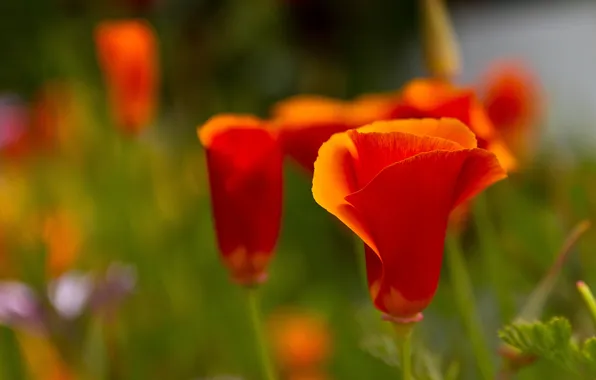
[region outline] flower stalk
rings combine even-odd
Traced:
[[[400,354],[400,360],[403,380],[414,380],[412,365],[412,336],[414,327],[417,322],[408,322],[404,323],[394,322],[393,324],[396,332],[397,342]]]
[[[483,334],[481,323],[476,312],[476,308],[470,276],[466,268],[462,250],[455,236],[449,233],[446,241],[448,250],[446,255],[456,303],[462,317],[465,329],[472,345],[473,350],[476,357],[476,362],[482,378],[488,380],[494,378],[494,370],[490,352],[487,343]]]
[[[277,380],[272,360],[270,356],[266,338],[263,328],[263,322],[259,306],[258,293],[258,288],[254,287],[248,288],[246,293],[247,299],[248,309],[255,338],[257,351],[260,357],[261,367],[263,379],[268,380]]]
[[[497,239],[493,225],[490,219],[486,196],[480,194],[474,203],[474,219],[481,249],[484,267],[489,280],[492,286],[496,291],[496,296],[501,318],[501,321],[509,321],[515,314],[515,305],[508,284],[507,277],[502,274],[507,272],[503,267],[503,260],[496,248],[496,244]]]

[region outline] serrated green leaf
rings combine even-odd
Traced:
[[[574,342],[572,338],[572,327],[568,320],[562,317],[556,317],[547,322],[522,322],[509,325],[499,331],[499,337],[507,344],[519,350],[521,354],[533,355],[550,361],[574,374],[587,376],[591,378],[596,377],[596,337],[590,338],[580,345]]]

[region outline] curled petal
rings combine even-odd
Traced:
[[[211,192],[212,208],[218,244],[225,262],[237,281],[245,283],[259,282],[264,278],[266,266],[276,245],[280,229],[282,205],[282,156],[279,146],[277,134],[270,131],[265,123],[255,118],[247,116],[222,115],[211,118],[199,131],[199,137],[206,149],[207,162]]]
[[[353,206],[346,202],[345,197],[358,190],[358,178],[355,169],[355,159],[357,152],[353,140],[345,133],[339,133],[332,136],[320,149],[318,158],[314,165],[314,170],[312,191],[315,201],[329,212],[334,215],[354,232],[367,244],[374,246],[372,238],[361,221]]]
[[[454,207],[494,182],[505,176],[493,154],[480,149],[468,149],[455,151],[435,151],[420,154],[389,166],[380,173],[363,189],[345,198],[357,211],[373,237],[377,248],[376,254],[382,267],[382,274],[379,280],[378,263],[376,265],[377,273],[373,273],[371,287],[377,282],[378,291],[375,301],[377,307],[396,317],[409,317],[421,311],[432,298],[438,282],[442,259],[445,234],[449,214]],[[367,262],[375,259],[369,251]]]
[[[313,194],[317,202],[353,230],[364,241],[370,292],[377,307],[394,318],[410,318],[419,314],[428,304],[436,291],[442,260],[444,240],[449,216],[452,210],[488,186],[506,176],[495,155],[483,149],[476,148],[473,136],[460,121],[446,120],[420,120],[379,123],[337,134],[322,146],[315,167],[313,182]]]
[[[475,135],[470,129],[459,120],[445,117],[446,118],[434,119],[425,118],[423,119],[409,119],[403,120],[381,121],[370,124],[357,129],[359,133],[382,132],[400,132],[407,133],[418,136],[436,137],[454,142],[465,148],[473,148],[477,147],[477,143]]]
[[[349,131],[348,134],[354,142],[358,153],[358,158],[355,165],[359,187],[359,190],[363,188],[385,168],[390,165],[404,160],[421,153],[439,150],[452,151],[462,149],[461,145],[448,140],[429,136],[417,136],[412,134],[399,132],[387,133],[374,132],[362,133],[359,131]]]

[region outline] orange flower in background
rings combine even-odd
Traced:
[[[291,157],[311,174],[320,146],[334,134],[351,128],[347,116],[347,104],[341,101],[314,95],[302,95],[287,99],[277,104],[272,110],[273,127],[279,130],[282,147],[285,154]]]
[[[45,217],[43,225],[43,239],[47,248],[47,267],[50,277],[57,277],[72,267],[80,252],[82,241],[81,233],[72,215],[62,210]]]
[[[157,40],[154,30],[149,23],[143,20],[124,20],[122,21],[106,21],[99,24],[96,29],[95,35],[98,58],[108,90],[110,104],[116,123],[125,131],[134,134],[138,133],[152,121],[155,112],[158,83]]]
[[[352,119],[360,123],[368,123],[380,120],[420,118],[454,118],[469,126],[478,139],[478,146],[489,150],[497,156],[502,166],[508,171],[514,169],[516,165],[516,161],[488,118],[482,105],[472,89],[458,88],[444,81],[429,79],[417,79],[408,83],[399,93],[384,95],[368,95],[362,98],[356,99],[350,112]]]
[[[279,363],[290,373],[305,374],[319,373],[318,369],[329,357],[331,350],[331,339],[329,327],[323,319],[311,313],[303,311],[284,310],[271,314],[268,325],[273,347]]]
[[[390,114],[396,103],[398,103],[400,98],[400,94],[396,92],[393,93],[365,94],[353,100],[348,107],[348,116],[350,123],[356,127],[358,127],[378,121],[387,120],[390,118]]]
[[[225,263],[236,282],[248,285],[259,283],[265,280],[267,264],[270,260],[278,238],[280,228],[282,211],[282,174],[283,158],[276,133],[272,132],[265,122],[252,116],[236,115],[220,115],[212,118],[202,127],[198,129],[198,136],[206,151],[206,157],[211,193],[212,208],[218,244]]]
[[[483,102],[489,118],[506,142],[517,154],[522,156],[527,153],[528,147],[535,140],[532,135],[540,115],[540,88],[534,75],[521,64],[513,62],[500,62],[490,67],[482,81]]]
[[[456,119],[413,119],[377,122],[358,129],[336,134],[322,146],[315,166],[313,182],[313,194],[315,201],[345,224],[362,239],[365,245],[369,290],[376,307],[389,316],[400,320],[416,318],[430,302],[437,288],[449,215],[453,209],[495,182],[507,176],[493,152],[478,148],[476,138],[469,128]]]

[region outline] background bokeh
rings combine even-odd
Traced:
[[[73,269],[99,272],[115,261],[133,264],[137,274],[136,291],[100,331],[100,340],[94,324],[83,334],[93,366],[106,379],[195,379],[226,375],[257,380],[258,366],[242,289],[230,282],[215,247],[203,150],[196,137],[196,127],[217,112],[253,113],[265,118],[273,103],[297,93],[321,94],[346,99],[365,93],[396,90],[412,77],[425,74],[421,61],[416,1],[216,0],[120,0],[98,1],[66,0],[2,1],[0,12],[0,150],[16,128],[33,120],[41,98],[50,102],[60,115],[56,125],[60,149],[39,149],[32,153],[0,155],[0,276],[27,282],[40,291],[53,273]],[[490,63],[501,58],[522,60],[540,81],[546,105],[541,123],[540,150],[523,170],[486,192],[493,234],[489,252],[481,252],[478,227],[473,222],[465,233],[466,251],[487,338],[496,352],[498,327],[511,320],[550,266],[572,226],[596,215],[596,164],[593,153],[594,132],[596,7],[589,1],[538,2],[450,1],[454,22],[461,41],[464,67],[458,82],[476,86]],[[307,360],[317,361],[318,377],[330,379],[398,379],[384,331],[359,278],[356,255],[360,247],[352,236],[312,200],[310,180],[289,161],[285,173],[284,218],[280,243],[262,295],[263,312],[270,317],[272,338],[278,322],[294,317],[297,332],[276,340],[296,340]],[[149,19],[158,34],[161,83],[157,118],[142,134],[131,138],[112,124],[92,34],[101,20],[138,17]],[[440,362],[437,368],[459,367],[463,378],[476,379],[473,357],[453,304],[449,279],[446,275],[416,337]],[[596,283],[596,235],[590,230],[577,245],[549,301],[544,316],[566,314],[582,335],[593,331],[573,284],[578,280]],[[0,326],[0,379],[25,379],[37,350],[11,329]],[[486,255],[497,256],[502,283],[508,283],[509,310],[498,310]],[[540,362],[519,374],[521,379],[564,378],[555,366]],[[280,364],[297,354],[277,349]]]

